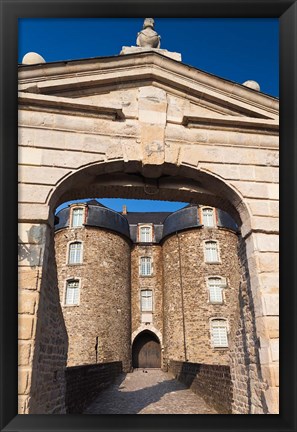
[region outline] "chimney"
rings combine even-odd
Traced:
[[[122,214],[125,215],[127,214],[127,206],[125,205],[123,205],[122,210]]]

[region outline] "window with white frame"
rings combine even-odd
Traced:
[[[222,279],[218,277],[211,277],[207,279],[209,280],[208,281],[209,301],[212,303],[223,303],[223,291],[224,285]]]
[[[82,261],[82,243],[80,242],[74,242],[69,244],[69,249],[68,264],[80,264]]]
[[[142,290],[141,293],[141,311],[145,312],[152,311],[152,290]]]
[[[151,257],[141,257],[140,260],[140,275],[143,276],[150,276],[152,273],[152,266]]]
[[[84,208],[78,207],[80,208],[73,208],[72,213],[72,227],[81,227],[83,223]]]
[[[212,208],[206,208],[206,207],[202,209],[203,223],[204,226],[209,227],[214,227],[214,209]]]
[[[215,347],[228,347],[227,325],[227,321],[224,319],[213,319],[211,322],[211,338],[212,346]]]
[[[205,258],[206,262],[217,262],[219,261],[218,246],[218,242],[214,241],[206,241],[205,244]]]
[[[152,228],[149,226],[143,226],[141,227],[140,228],[140,242],[151,242],[152,240]]]
[[[79,300],[79,281],[77,280],[69,280],[68,282],[67,280],[66,287],[65,304],[68,305],[77,305]]]

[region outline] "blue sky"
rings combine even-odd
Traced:
[[[219,19],[211,18],[207,19],[191,18],[155,18],[155,29],[161,36],[161,48],[182,53],[182,62],[235,82],[242,83],[247,80],[256,80],[260,85],[261,91],[267,94],[278,97],[279,91],[279,26],[278,19],[262,18]],[[19,64],[27,52],[34,51],[43,56],[47,62],[95,57],[118,55],[122,47],[135,45],[137,32],[142,29],[143,18],[90,18],[82,19],[62,18],[28,19],[19,19]],[[124,201],[132,211],[151,211],[151,205],[156,207],[156,203],[150,201],[146,203],[136,200],[115,200],[109,201],[102,199],[102,203],[117,210],[121,209]],[[157,210],[172,211],[185,205],[184,203],[174,206],[164,203],[161,208],[159,203]]]

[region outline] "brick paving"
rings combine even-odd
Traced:
[[[128,374],[121,374],[114,383],[108,388],[100,393],[91,405],[85,410],[84,414],[218,414],[218,412],[207,404],[202,398],[188,389],[181,383],[174,379],[172,375],[157,369],[140,369]]]

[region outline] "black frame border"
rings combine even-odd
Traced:
[[[296,327],[296,257],[297,236],[296,225],[297,190],[296,186],[297,156],[297,1],[287,0],[172,0],[135,1],[115,0],[46,0],[0,0],[1,26],[1,121],[0,125],[1,135],[0,157],[1,171],[0,231],[1,325],[1,388],[0,425],[1,431],[121,431],[219,431],[226,430],[249,431],[296,431],[297,420]],[[281,167],[280,189],[281,193],[281,282],[281,368],[280,415],[204,415],[125,416],[35,415],[17,415],[17,313],[17,185],[17,18],[83,17],[122,18],[147,16],[161,17],[253,18],[280,18],[280,133]]]

